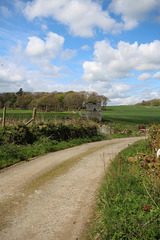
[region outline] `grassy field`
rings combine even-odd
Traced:
[[[53,118],[60,119],[64,119],[66,117],[75,116],[79,116],[79,115],[72,112],[37,112],[36,115],[36,119],[39,121],[49,121],[53,119]],[[17,121],[24,120],[28,121],[29,120],[32,118],[32,110],[7,110],[6,115],[6,120],[13,120]],[[0,111],[0,118],[2,118],[3,112],[2,108]]]
[[[107,106],[107,111],[102,111],[102,116],[103,122],[108,123],[117,123],[120,125],[147,125],[147,126],[152,123],[160,123],[160,106],[156,107],[152,106]],[[53,119],[54,118],[59,119],[63,119],[66,117],[77,117],[79,116],[78,112],[74,113],[71,111],[69,112],[37,112],[36,117],[37,120],[42,121],[49,121]],[[6,119],[25,120],[23,119],[28,120],[32,118],[32,110],[7,110]],[[3,111],[1,108],[0,113],[0,118],[2,118]]]
[[[108,122],[117,122],[125,124],[135,124],[148,125],[152,123],[160,123],[160,107],[148,106],[108,106],[106,111],[102,113],[103,119],[103,121]]]

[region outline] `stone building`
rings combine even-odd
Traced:
[[[98,119],[100,121],[102,120],[101,109],[101,102],[95,102],[97,103],[92,102],[88,102],[87,107],[87,118],[90,119]]]

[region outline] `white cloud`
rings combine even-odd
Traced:
[[[77,54],[76,50],[64,49],[63,46],[65,39],[61,36],[53,32],[49,32],[46,37],[42,39],[36,36],[29,37],[26,46],[24,50],[23,49],[21,41],[17,41],[17,46],[11,48],[12,57],[0,57],[0,87],[1,91],[17,91],[17,85],[18,88],[23,87],[25,91],[36,91],[40,90],[44,91],[51,91],[52,87],[54,83],[67,75],[64,71],[66,66],[59,66],[56,62],[56,58],[61,57],[69,59]]]
[[[150,100],[155,98],[159,98],[159,94],[157,90],[157,92],[151,89],[146,90],[146,88],[144,91],[143,89],[139,95],[139,92],[133,92],[132,94],[128,95],[126,91],[126,95],[125,97],[119,96],[118,95],[112,98],[111,99],[111,103],[110,101],[108,105],[127,105],[139,103],[145,100],[145,101]]]
[[[128,30],[135,28],[138,25],[139,21],[143,21],[152,11],[156,11],[160,7],[160,3],[159,0],[140,0],[136,1],[130,0],[112,0],[112,1],[109,7],[110,11],[118,15],[121,15],[121,17],[125,24],[125,29]]]
[[[138,70],[146,71],[147,69],[148,71],[157,70],[159,67],[160,69],[160,41],[158,40],[156,40],[152,42],[147,44],[141,44],[139,47],[139,52],[143,59],[142,60],[141,64],[138,66],[137,67]]]
[[[77,36],[86,37],[92,37],[94,33],[94,28],[97,27],[101,29],[105,32],[110,32],[115,33],[125,29],[126,30],[130,30],[134,28],[138,25],[140,21],[144,21],[148,15],[155,18],[158,16],[154,13],[159,10],[160,4],[160,0],[141,0],[137,1],[129,0],[112,0],[107,10],[104,11],[102,8],[102,1],[82,0],[61,0],[57,1],[43,0],[34,0],[31,2],[27,2],[25,7],[23,11],[25,15],[28,19],[32,20],[37,17],[50,17],[69,27],[71,33]],[[121,15],[122,22],[117,23],[115,19],[111,18],[109,11],[117,15]]]
[[[144,74],[139,75],[137,79],[139,81],[143,81],[147,80],[151,78],[151,74],[147,73],[142,73]]]
[[[110,17],[108,11],[103,11],[101,6],[98,2],[94,2],[90,0],[61,0],[57,1],[43,0],[34,0],[31,2],[27,2],[24,12],[25,16],[30,20],[32,20],[37,17],[50,17],[69,27],[71,33],[77,36],[86,37],[92,37],[94,33],[94,27],[98,27],[104,31],[104,32],[108,32],[112,31],[117,32],[121,30],[122,26],[121,24],[117,24],[115,20]]]
[[[151,98],[149,99],[158,98],[159,98],[159,94],[157,92],[153,92],[149,95],[151,95]]]
[[[26,74],[23,67],[18,65],[18,66],[14,63],[9,61],[2,57],[0,57],[0,86],[1,92],[11,92],[16,91],[22,86],[26,79]]]
[[[29,65],[29,62],[25,68],[22,62],[20,63],[17,62],[13,63],[12,59],[5,60],[5,58],[1,57],[0,60],[0,86],[1,92],[10,92],[17,91],[21,87],[26,91],[39,91],[37,90],[46,91],[51,91],[52,86],[54,82],[64,76],[60,72],[61,68],[53,65],[48,62],[38,67],[33,67],[33,65]]]
[[[155,79],[160,79],[160,72],[158,72],[154,74],[153,77]]]
[[[142,101],[140,97],[133,96],[129,96],[129,97],[122,98],[120,97],[116,97],[111,100],[108,105],[112,105],[110,106],[116,105],[114,106],[119,105],[126,105],[135,104]]]
[[[74,57],[77,53],[77,51],[72,49],[63,49],[63,45],[65,40],[64,37],[52,32],[49,32],[44,40],[38,37],[32,36],[34,37],[29,37],[29,41],[26,47],[25,52],[28,57],[30,62],[41,72],[42,76],[45,74],[44,78],[48,77],[54,79],[55,75],[58,79],[60,75],[60,71],[66,66],[60,67],[61,66],[56,66],[53,64],[53,60],[56,60],[57,56],[64,60],[68,60]]]
[[[67,49],[66,49],[62,52],[61,57],[63,60],[68,60],[72,58],[77,54],[77,50]]]
[[[29,37],[29,42],[26,48],[26,54],[32,57],[37,57],[45,53],[46,48],[45,47],[45,42],[39,38],[34,36],[35,37]]]
[[[148,44],[141,44],[139,47],[137,42],[130,44],[126,42],[119,42],[117,48],[112,48],[109,42],[105,41],[99,41],[95,43],[94,50],[94,57],[93,61],[88,61],[84,62],[83,66],[84,72],[83,78],[88,82],[103,81],[109,81],[107,82],[113,81],[117,79],[121,79],[133,77],[133,71],[151,71],[160,69],[160,41],[155,41]],[[147,79],[151,76],[145,73],[139,76],[138,80],[143,80]]]
[[[80,48],[83,50],[87,51],[91,48],[87,45],[84,45]]]
[[[50,59],[55,59],[57,55],[60,51],[62,47],[64,42],[64,38],[56,33],[50,32],[47,34],[47,38],[46,36],[45,41],[35,36],[31,37],[29,37],[29,42],[26,48],[26,54],[31,57],[38,57],[44,55]]]
[[[112,84],[112,88],[108,89],[107,94],[108,97],[111,98],[126,98],[128,95],[128,93],[131,87],[128,85],[122,84],[124,85],[118,84],[120,85],[114,84]]]
[[[5,83],[16,82],[14,83],[20,82],[24,80],[23,73],[23,69],[21,68],[18,69],[15,64],[11,63],[7,61],[3,61],[4,63],[0,65],[0,77],[1,83]]]

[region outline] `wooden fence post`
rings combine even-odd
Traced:
[[[33,111],[32,119],[33,119],[32,123],[33,125],[35,120],[36,114],[36,108],[34,108]]]
[[[5,127],[5,123],[6,113],[6,107],[4,107],[3,110],[3,114],[2,127]]]

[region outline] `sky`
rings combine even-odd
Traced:
[[[21,88],[26,92],[49,92],[83,91],[96,92],[97,94],[104,95],[110,99],[109,105],[128,105],[160,97],[160,0],[49,0],[34,0],[30,1],[22,0],[0,0],[0,92],[16,92]]]

